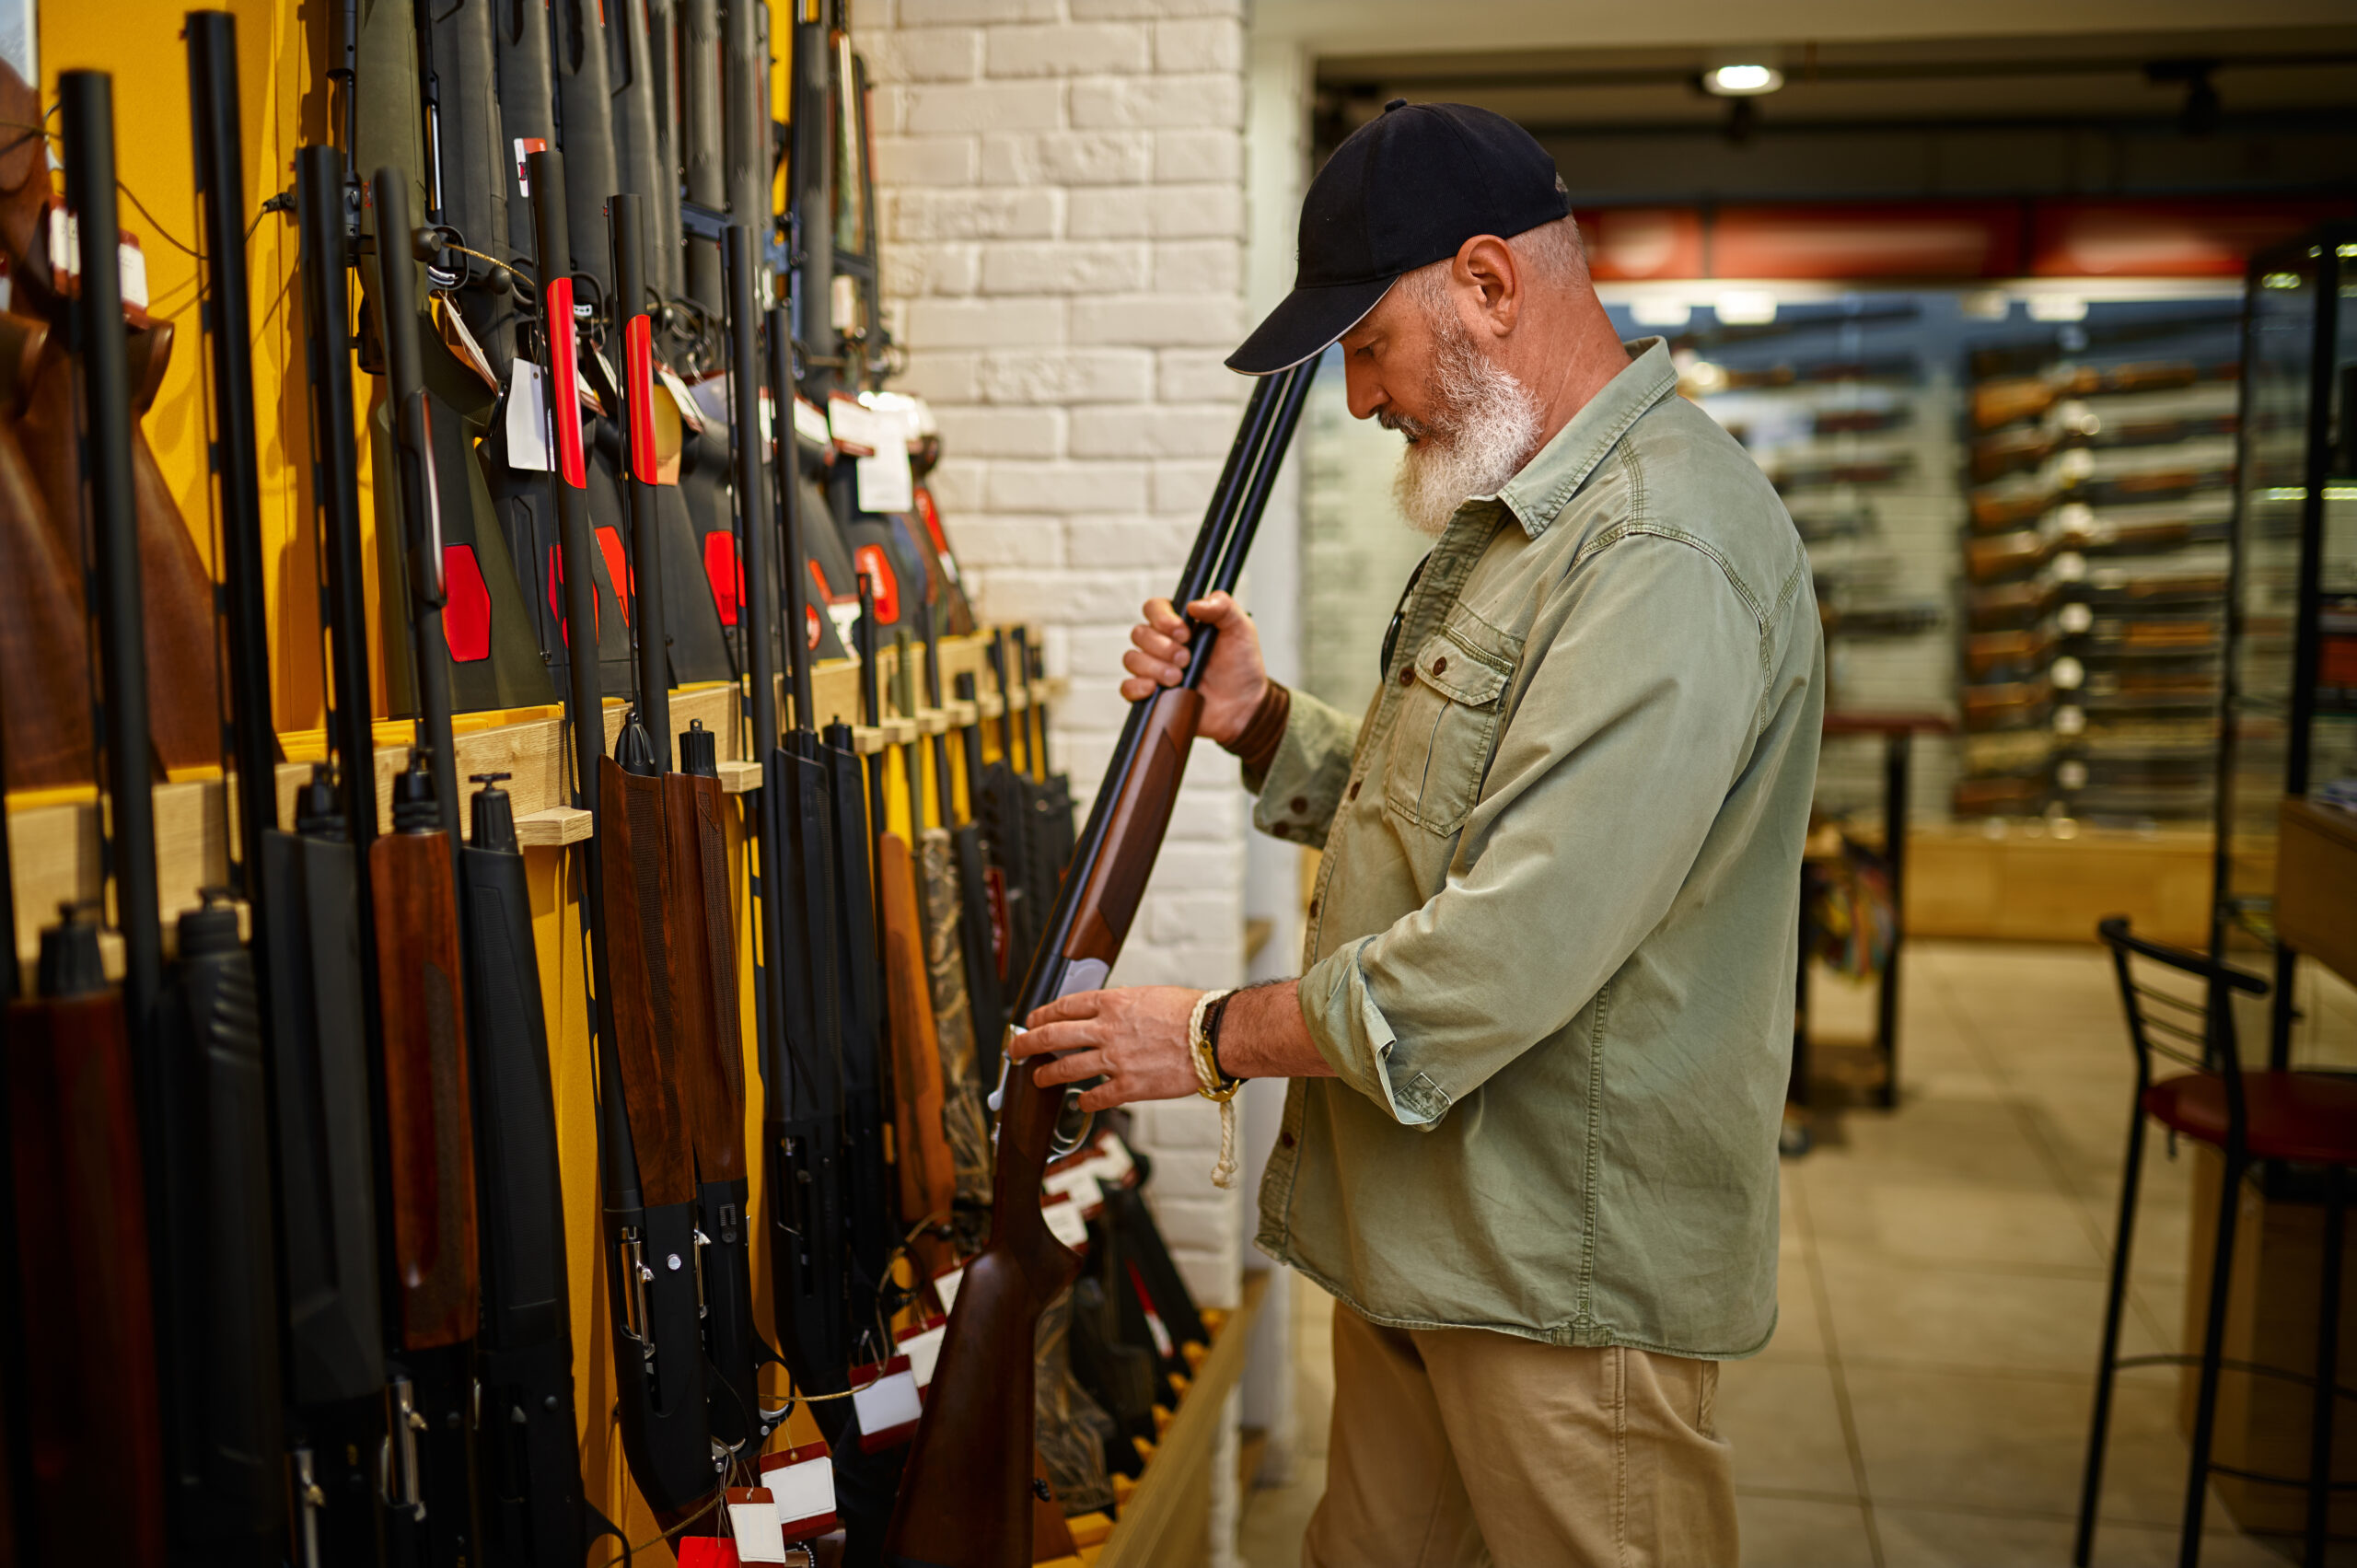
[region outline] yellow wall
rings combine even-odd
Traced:
[[[44,107],[52,102],[60,70],[94,67],[113,73],[119,178],[127,192],[122,222],[141,239],[148,268],[151,310],[176,322],[172,359],[145,430],[171,490],[208,565],[216,560],[216,531],[205,459],[209,434],[203,365],[206,353],[194,309],[201,267],[188,249],[198,245],[186,56],[180,35],[185,5],[159,0],[42,0],[38,17]],[[322,724],[313,534],[308,518],[308,426],[301,364],[296,227],[293,216],[271,215],[256,223],[247,250],[267,588],[273,604],[273,702],[277,728],[315,728]],[[301,0],[228,0],[238,26],[248,222],[264,199],[292,184],[292,160],[307,129],[325,126],[324,93],[310,62]],[[363,471],[363,529],[371,528]]]

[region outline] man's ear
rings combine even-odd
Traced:
[[[1515,257],[1504,240],[1495,236],[1482,235],[1469,238],[1457,252],[1452,269],[1456,281],[1464,288],[1479,291],[1475,308],[1493,335],[1503,337],[1512,332],[1518,319],[1521,290]]]

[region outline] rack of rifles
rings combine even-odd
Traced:
[[[218,581],[200,560],[143,433],[173,328],[144,309],[118,217],[110,78],[66,71],[56,108],[64,201],[51,195],[35,93],[0,76],[9,395],[0,412],[0,530],[12,603],[0,621],[0,730],[11,784],[99,784],[107,892],[40,930],[35,980],[5,966],[6,1162],[0,1162],[0,1562],[234,1564],[579,1564],[634,1551],[584,1488],[582,1433],[618,1429],[631,1481],[683,1556],[772,1562],[842,1524],[849,1562],[1017,1565],[1072,1551],[1066,1517],[1114,1505],[1208,1337],[1139,1195],[1144,1162],[1002,1054],[1002,1031],[1047,999],[1102,983],[1125,938],[1169,816],[1201,701],[1185,686],[1137,704],[1079,832],[1067,780],[1048,774],[1033,648],[990,640],[998,703],[929,656],[919,703],[911,643],[974,630],[931,504],[863,512],[845,434],[893,358],[877,321],[860,62],[819,0],[796,7],[788,118],[772,116],[766,5],[506,7],[464,0],[331,17],[336,139],[298,152],[291,190],[250,203],[230,16],[187,16]],[[281,810],[245,244],[269,215],[298,226],[309,520],[320,621],[326,753]],[[589,1019],[586,1048],[550,1028],[514,803],[493,773],[460,785],[454,714],[562,701],[572,805],[590,824],[559,883],[586,941],[554,966]],[[1309,383],[1306,367],[1255,390],[1177,595],[1234,585]],[[211,765],[226,779],[229,878],[165,932],[153,793],[166,768]],[[565,1242],[567,1204],[596,1207],[610,1365],[576,1357]],[[811,671],[857,625],[868,730],[819,720]],[[557,1093],[594,1080],[597,1182],[561,1179]],[[367,618],[373,568],[387,689],[413,730],[378,782]],[[928,718],[888,800],[880,640],[900,644],[899,707]],[[713,679],[741,692],[730,735],[670,720],[673,689]],[[366,429],[378,547],[367,561],[359,494]],[[759,765],[752,788],[723,790],[723,747]],[[552,1038],[595,1071],[552,1074]]]

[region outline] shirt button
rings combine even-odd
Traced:
[[[1403,668],[1399,673],[1399,683],[1404,687],[1411,686],[1413,682],[1415,672],[1414,668],[1412,665]]]
[[[1294,813],[1306,815],[1309,809],[1309,804],[1306,797],[1297,796],[1290,801],[1290,808]]]
[[[1353,780],[1349,786],[1347,793],[1347,799],[1356,800],[1360,791],[1360,781]]]
[[[1279,1142],[1283,1147],[1289,1150],[1295,1147],[1296,1142],[1295,1134],[1291,1131],[1281,1132]]]
[[[1269,830],[1271,835],[1281,840],[1288,838],[1290,834],[1289,823],[1278,822],[1271,825]]]
[[[1313,898],[1308,906],[1307,912],[1313,919],[1317,917],[1319,908],[1319,900]]]
[[[1445,674],[1447,667],[1447,658],[1444,656],[1435,659],[1433,668],[1433,673],[1436,676]]]

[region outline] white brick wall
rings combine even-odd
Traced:
[[[1245,27],[1241,0],[853,0],[853,31],[871,67],[888,319],[910,354],[902,387],[929,398],[945,438],[935,490],[984,615],[1046,624],[1050,667],[1074,682],[1056,717],[1051,749],[1084,796],[1094,789],[1125,711],[1113,688],[1128,628],[1144,597],[1167,591],[1193,538],[1248,387],[1218,363],[1243,333]],[[1233,984],[1241,981],[1245,815],[1234,761],[1202,744],[1116,981],[1125,983]],[[1218,1111],[1205,1101],[1140,1107],[1135,1139],[1156,1162],[1154,1201],[1181,1268],[1204,1305],[1234,1304],[1243,1242],[1238,1202],[1207,1182],[1218,1144]],[[1228,1562],[1236,1514],[1231,1462],[1211,1523],[1215,1562]]]

